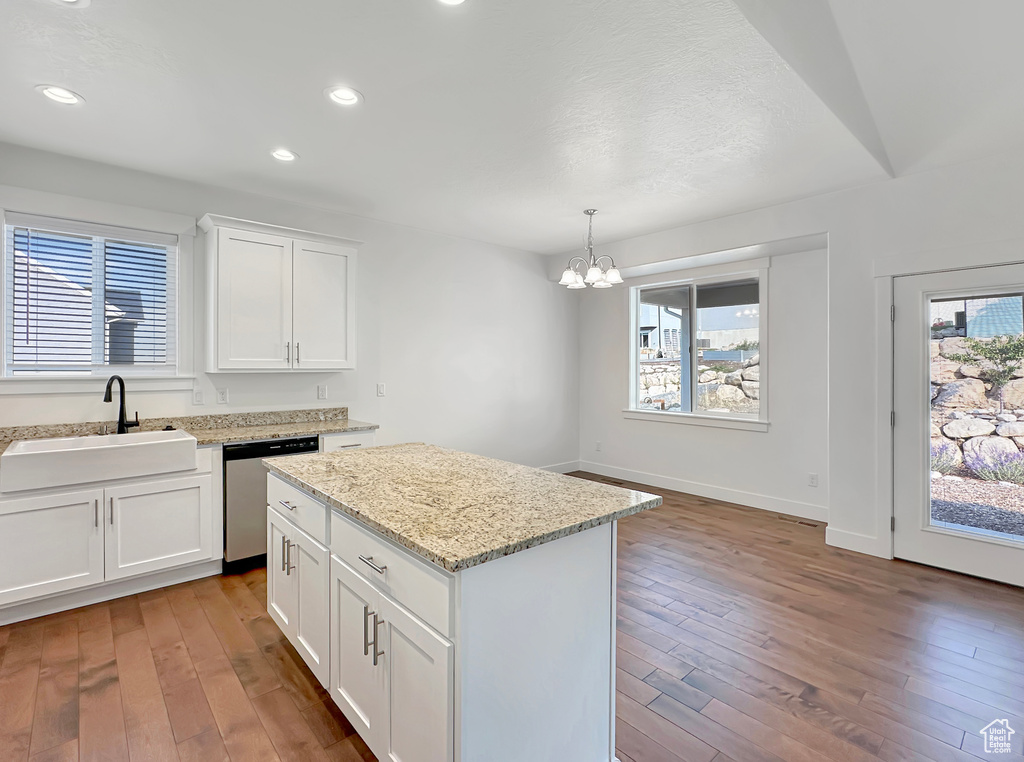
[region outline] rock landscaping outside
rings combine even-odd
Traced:
[[[985,380],[993,375],[984,363],[973,365],[962,361],[971,354],[970,340],[960,336],[937,336],[933,333],[931,344],[931,487],[933,520],[1024,537],[1024,400],[1024,370],[1018,369],[1007,374],[1011,379],[1001,386]]]
[[[697,401],[694,407],[694,412],[758,413],[759,408],[760,386],[760,355],[756,354],[744,362],[721,362],[712,366],[698,365]],[[644,409],[656,409],[670,411],[680,411],[680,391],[681,373],[679,361],[659,360],[641,360],[639,380],[640,407]]]

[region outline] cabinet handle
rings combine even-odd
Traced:
[[[285,536],[282,535],[282,543],[281,553],[282,563],[282,567],[281,571],[286,573],[287,569],[286,544],[287,540]]]
[[[376,668],[378,664],[378,658],[384,655],[384,649],[378,650],[378,631],[379,625],[384,624],[384,620],[380,619],[376,613],[373,614],[374,619],[373,630],[374,630],[373,651],[373,664]]]
[[[296,365],[299,365],[301,363],[300,354],[300,343],[296,341]]]
[[[286,342],[286,363],[290,364],[291,362],[290,347],[290,342]]]
[[[287,541],[286,545],[287,549],[286,557],[287,563],[287,575],[290,576],[291,572],[296,568],[291,562],[291,549],[296,545],[290,541]]]
[[[373,562],[373,557],[366,557],[359,554],[358,558],[370,567],[376,572],[380,574],[384,574],[387,568],[387,565],[380,566]]]
[[[281,500],[278,502],[283,506],[287,508],[288,510],[293,511],[295,510],[295,506],[294,506],[287,501]]]
[[[112,496],[110,499],[110,525],[113,526],[114,524],[114,499]]]
[[[99,527],[99,498],[94,499],[94,527],[97,528]]]

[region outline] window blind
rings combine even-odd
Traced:
[[[3,274],[4,296],[4,376],[87,374],[106,372],[113,368],[132,373],[171,374],[176,373],[177,240],[174,236],[10,213],[5,217]]]

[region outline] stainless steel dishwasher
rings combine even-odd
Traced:
[[[319,451],[319,438],[315,436],[229,444],[223,447],[224,470],[225,542],[224,558],[226,563],[255,566],[267,553],[267,470],[261,459]]]

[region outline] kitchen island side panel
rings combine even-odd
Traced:
[[[457,576],[456,761],[521,762],[525,760],[558,760],[562,762],[609,762],[614,756],[612,721],[614,714],[614,597],[615,523],[609,523],[460,572]]]

